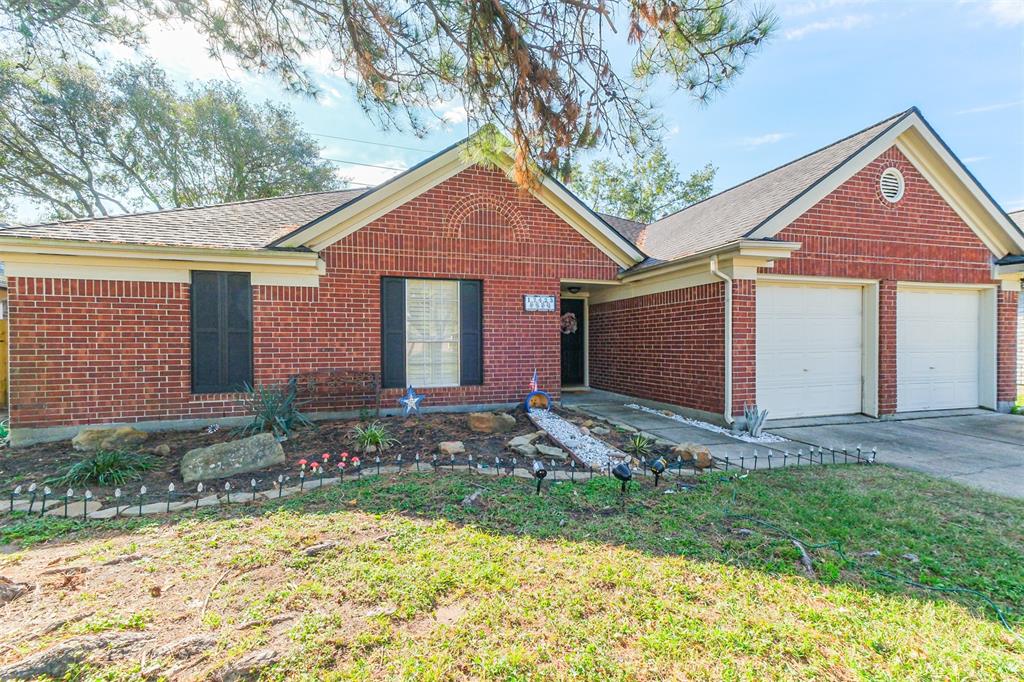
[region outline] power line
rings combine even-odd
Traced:
[[[315,136],[346,141],[358,143],[374,145],[418,152],[429,153],[429,150],[418,148],[414,148],[406,146],[391,144],[359,139],[327,134],[315,133],[310,133]]]
[[[408,169],[402,168],[352,161],[348,160],[336,159],[328,157],[320,157],[323,159],[331,162],[361,166],[396,171],[404,171]]]

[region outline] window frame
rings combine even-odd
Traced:
[[[455,283],[455,302],[457,325],[457,330],[455,334],[456,358],[456,379],[455,383],[425,384],[418,384],[423,388],[449,388],[462,386],[462,322],[461,299],[461,280],[442,278],[404,278],[405,284],[405,305],[404,310],[405,342],[404,364],[406,383],[412,385],[409,376],[410,359],[409,346],[417,341],[410,340],[409,301],[409,282],[448,283]],[[427,341],[418,341],[427,344],[450,342]]]
[[[253,293],[251,274],[247,272],[204,270],[192,270],[190,274],[189,306],[190,376],[190,391],[192,395],[207,395],[225,393],[238,393],[245,390],[245,385],[253,386],[255,371]],[[202,385],[198,382],[196,372],[196,361],[197,344],[195,278],[197,274],[216,275],[218,279],[219,296],[217,301],[218,311],[218,366],[221,379],[218,383]],[[227,318],[227,312],[230,306],[228,281],[230,277],[242,277],[247,278],[247,311],[248,359],[247,376],[238,383],[232,383],[227,380],[227,358],[231,351]]]
[[[386,275],[380,277],[380,330],[381,336],[380,363],[381,384],[383,388],[406,388],[410,383],[408,379],[408,317],[407,302],[408,292],[407,281],[444,281],[457,283],[459,324],[457,344],[458,350],[458,383],[421,387],[429,389],[439,389],[483,385],[485,380],[484,373],[484,281],[479,279],[464,279],[447,277],[399,276]],[[401,371],[403,380],[400,386],[393,378],[388,379],[389,371],[388,357],[390,336],[399,333],[389,327],[395,311],[389,311],[387,306],[388,282],[402,282],[401,334],[402,354]],[[466,295],[473,295],[477,314],[475,324],[468,330],[465,325],[466,321],[463,308]],[[470,351],[477,371],[467,379],[466,364]],[[474,288],[473,293],[468,294],[467,284]],[[476,339],[470,344],[466,344],[467,337]]]

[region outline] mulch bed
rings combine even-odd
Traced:
[[[516,436],[532,433],[536,430],[521,408],[512,412],[516,419],[516,428],[500,434],[482,434],[469,430],[466,413],[431,413],[410,417],[382,417],[378,419],[400,443],[381,454],[382,463],[393,462],[400,454],[404,462],[411,463],[418,454],[424,466],[428,466],[441,441],[463,441],[467,454],[459,457],[463,462],[467,455],[492,462],[496,456],[506,460],[513,456],[506,448],[507,441]],[[348,420],[317,422],[316,427],[298,430],[282,443],[286,456],[285,465],[205,482],[208,490],[212,485],[222,489],[225,482],[230,482],[233,490],[248,492],[252,478],[257,479],[259,491],[271,488],[280,476],[290,476],[294,484],[299,468],[299,459],[319,459],[324,452],[332,453],[332,465],[342,451],[362,457],[364,469],[371,469],[375,454],[364,455],[357,453],[352,435],[354,426],[367,424],[367,420]],[[203,430],[153,433],[139,450],[146,453],[165,443],[171,449],[168,456],[152,455],[157,466],[123,487],[125,494],[134,494],[143,483],[151,493],[165,492],[171,482],[180,493],[194,490],[195,484],[183,484],[179,468],[180,459],[188,450],[244,437],[233,428],[223,428],[211,434]],[[14,486],[35,483],[41,488],[48,478],[59,475],[71,464],[84,458],[88,454],[75,451],[68,440],[0,451],[0,503]],[[90,484],[87,488],[99,499],[112,496],[114,488]],[[612,430],[612,435],[604,437],[620,448],[625,442],[621,435]],[[65,486],[50,483],[55,495],[63,494]],[[571,413],[562,415],[577,422],[585,419]],[[337,476],[336,467],[330,466],[326,475]],[[82,486],[76,485],[76,494],[82,494]]]

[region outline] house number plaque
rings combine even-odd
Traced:
[[[555,296],[551,295],[546,295],[526,294],[524,297],[524,310],[528,312],[551,312],[555,311]]]

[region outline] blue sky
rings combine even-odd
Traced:
[[[1006,210],[1024,209],[1024,0],[787,0],[775,3],[780,22],[775,35],[727,92],[705,107],[697,104],[684,93],[656,91],[668,129],[665,144],[682,171],[694,170],[710,161],[719,168],[715,190],[727,188],[912,106],[918,106],[936,130]],[[326,94],[317,102],[286,94],[272,78],[251,75],[207,58],[201,38],[188,30],[163,27],[151,31],[148,51],[179,81],[230,77],[253,98],[288,102],[309,132],[408,147],[404,149],[319,137],[325,157],[405,168],[466,134],[464,112],[455,104],[444,104],[429,136],[422,140],[410,134],[379,130],[358,107],[347,84],[314,55],[309,62]],[[377,183],[396,171],[338,164],[345,175],[361,183]],[[128,56],[123,50],[114,49],[115,56]]]

